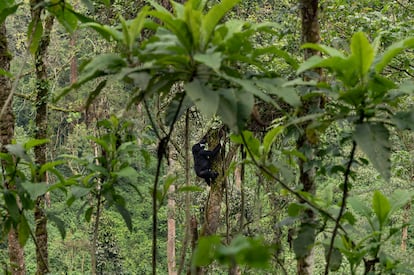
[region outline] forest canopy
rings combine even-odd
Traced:
[[[1,265],[6,274],[414,274],[414,227],[412,203],[414,195],[414,104],[414,2],[407,0],[380,1],[306,0],[261,1],[213,0],[163,1],[75,0],[5,0],[0,7],[0,161]]]

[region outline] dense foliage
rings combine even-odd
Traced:
[[[48,126],[49,139],[33,139],[38,127],[33,120],[38,101],[32,93],[37,84],[29,55],[36,56],[45,27],[26,16],[29,4],[8,0],[0,7],[0,23],[7,23],[9,50],[14,56],[11,71],[1,70],[0,74],[10,78],[16,118],[14,143],[1,145],[7,150],[0,153],[2,186],[0,199],[2,264],[5,271],[11,270],[7,252],[7,236],[12,228],[17,230],[20,244],[24,247],[27,273],[36,273],[35,248],[39,245],[33,233],[36,222],[32,213],[39,197],[47,197],[45,208],[49,225],[49,271],[54,274],[144,274],[167,273],[167,239],[171,230],[167,221],[172,217],[177,223],[175,239],[178,268],[198,273],[227,274],[291,274],[296,272],[295,261],[312,250],[314,274],[337,272],[351,274],[414,273],[414,261],[409,256],[414,250],[412,211],[413,188],[414,72],[413,4],[409,1],[320,1],[321,44],[300,43],[299,5],[298,1],[196,1],[160,3],[156,1],[40,1],[33,7],[61,23],[53,28],[46,63],[50,90]],[[225,191],[219,226],[214,235],[205,234],[199,225],[208,224],[210,190],[190,172],[189,146],[205,135],[214,143],[220,139],[225,149],[220,163]],[[305,192],[299,174],[299,162],[315,173],[316,192]],[[32,150],[45,143],[48,147],[46,163],[39,165]],[[321,53],[306,60],[302,57],[304,48]],[[314,211],[317,217],[309,223],[303,222],[308,211]],[[305,135],[308,146],[297,147],[297,140]],[[172,196],[168,191],[172,185],[178,186]],[[177,203],[173,210],[167,201],[172,199]]]

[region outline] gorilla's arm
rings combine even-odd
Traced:
[[[211,158],[215,158],[215,157],[218,153],[221,147],[221,146],[220,142],[212,151],[204,150],[199,153],[206,157]]]

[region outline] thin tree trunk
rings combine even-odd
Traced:
[[[180,275],[184,268],[187,249],[191,234],[191,224],[190,201],[190,192],[185,192],[185,217],[186,221],[185,226],[185,233],[182,245],[181,255],[178,268],[177,274]],[[186,187],[190,186],[190,166],[189,143],[189,138],[190,122],[189,115],[191,111],[187,110],[185,120],[185,142],[184,146],[185,154],[185,183]]]
[[[300,0],[302,28],[302,43],[320,43],[320,30],[318,18],[319,5],[318,0]],[[299,160],[299,164],[300,176],[299,180],[303,187],[303,191],[314,194],[316,189],[315,180],[315,167],[308,168],[306,164],[314,158],[312,150],[315,146],[306,133],[307,124],[303,125],[302,133],[297,142],[297,148],[300,150],[310,152],[306,156],[308,161]],[[303,255],[297,259],[297,274],[309,275],[313,273],[314,249],[312,245],[308,247]],[[314,243],[316,235],[315,220],[315,212],[309,208],[305,213],[304,217],[301,222],[301,230],[305,230],[309,233],[311,231],[309,243]],[[312,112],[312,109],[319,108],[319,99],[311,102],[304,102],[303,110],[304,114]],[[305,59],[307,59],[318,52],[312,50],[305,50]]]
[[[401,242],[401,250],[405,252],[407,249],[408,231],[408,226],[404,226],[402,229]],[[403,223],[407,224],[409,222],[410,218],[411,202],[404,207],[403,218]]]
[[[172,183],[169,188],[168,193],[168,214],[167,229],[168,227],[167,234],[167,255],[168,275],[175,275],[177,274],[176,270],[175,247],[176,232],[175,217],[175,200],[174,195],[175,191],[175,187]]]
[[[215,234],[220,224],[221,203],[222,203],[224,191],[224,180],[222,170],[224,160],[221,154],[218,154],[213,164],[212,169],[215,171],[219,172],[219,176],[216,179],[211,185],[209,197],[207,201],[207,205],[205,209],[205,221],[201,232],[201,236],[209,236]],[[211,148],[215,148],[220,141],[219,135],[219,131],[210,134],[208,141]]]
[[[76,82],[77,80],[78,71],[77,70],[77,66],[76,47],[76,33],[72,33],[71,37],[70,38],[70,46],[73,51],[73,56],[71,57],[70,66],[70,83],[72,84]]]
[[[174,184],[171,184],[168,190],[167,211],[167,266],[169,275],[177,275],[176,269],[175,246],[176,235],[175,214],[175,188]],[[173,155],[174,150],[171,150],[169,154],[169,160],[168,175],[173,176],[175,175],[175,159]]]
[[[37,98],[36,99],[36,113],[35,120],[36,128],[35,139],[45,139],[48,137],[47,132],[47,115],[49,90],[48,83],[46,66],[45,62],[46,52],[50,42],[50,33],[53,27],[54,17],[50,15],[46,17],[43,29],[43,34],[34,56],[35,61],[36,83]],[[36,274],[45,274],[49,272],[48,265],[48,244],[47,221],[47,217],[44,210],[45,206],[45,196],[39,196],[36,201],[36,204],[34,212],[35,222],[35,234],[37,245],[36,249],[37,269]],[[36,163],[40,166],[46,163],[46,157],[47,145],[43,143],[42,145],[36,146],[34,150]],[[42,10],[39,5],[41,1],[35,0],[31,0],[31,11],[32,19],[35,24],[41,24],[41,14]],[[38,175],[37,182],[46,182],[46,174]]]
[[[0,110],[4,109],[5,110],[0,119],[0,151],[5,152],[4,145],[10,144],[14,133],[14,126],[15,120],[12,108],[12,102],[6,103],[10,95],[11,91],[10,79],[4,75],[0,75]],[[25,274],[24,250],[20,245],[18,241],[18,233],[13,227],[8,234],[8,245],[9,257],[11,268],[11,273],[15,275]],[[8,50],[8,46],[5,23],[0,25],[0,68],[9,72],[11,56]],[[6,183],[6,188],[15,188]]]

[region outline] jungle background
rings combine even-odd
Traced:
[[[311,0],[287,1],[148,1],[126,0],[79,1],[3,0],[0,9],[0,91],[1,227],[0,260],[4,274],[401,274],[414,273],[414,238],[412,200],[414,196],[414,107],[414,2],[407,0],[379,1]],[[191,149],[203,136],[207,137],[210,149],[222,143],[222,149],[212,168],[221,174],[210,188],[194,174]]]

